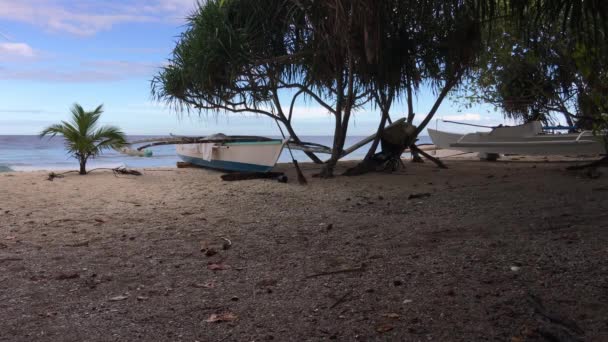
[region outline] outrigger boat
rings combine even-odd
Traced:
[[[596,136],[590,131],[583,131],[579,133],[557,134],[545,134],[541,122],[536,121],[513,127],[506,126],[495,127],[489,132],[479,132],[467,134],[460,134],[428,129],[429,134],[436,148],[456,150],[464,152],[477,152],[481,155],[500,154],[539,155],[597,155],[606,153],[606,147],[602,136]]]
[[[207,137],[207,141],[185,144],[180,144],[176,145],[176,151],[178,156],[184,161],[194,165],[213,169],[229,171],[246,172],[269,172],[275,165],[288,139],[274,139],[259,137],[228,137],[222,134],[219,134]]]
[[[131,145],[149,143],[134,149],[125,149],[121,152],[131,155],[139,155],[144,151],[149,151],[150,147],[162,145],[176,145],[176,152],[179,158],[186,162],[198,166],[218,170],[236,172],[248,172],[263,173],[270,172],[277,162],[284,147],[288,147],[295,150],[322,153],[331,153],[331,148],[313,143],[296,143],[288,139],[277,139],[255,136],[228,136],[221,133],[203,137],[172,136],[168,138],[158,138],[131,142]]]

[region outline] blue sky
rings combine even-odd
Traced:
[[[196,0],[108,0],[104,1],[84,0],[0,0],[0,95],[0,134],[36,134],[48,125],[67,118],[70,105],[76,101],[88,109],[103,103],[106,111],[101,121],[117,125],[130,134],[205,134],[212,133],[278,135],[276,125],[267,119],[237,115],[180,116],[150,99],[150,79],[167,59],[184,24],[184,18],[195,6]],[[314,103],[298,103],[294,126],[301,135],[328,135],[332,133],[333,119]],[[451,101],[447,101],[440,107],[437,117],[483,124],[503,123],[503,118],[489,108],[475,107],[464,111]],[[375,130],[379,114],[370,108],[356,114],[351,129],[353,135],[366,135]],[[417,113],[428,111],[434,102],[434,95],[428,90],[420,93],[415,103]],[[405,104],[397,104],[392,117],[403,116]],[[445,126],[452,130],[463,130],[463,127]]]

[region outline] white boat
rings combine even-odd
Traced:
[[[543,134],[542,123],[535,121],[526,124],[510,127],[506,126],[493,128],[491,132],[479,132],[467,134],[460,134],[428,129],[429,134],[435,146],[442,149],[448,149],[466,152],[477,152],[481,154],[509,154],[532,155],[589,155],[606,154],[606,149],[602,136],[595,136],[591,131],[584,131],[580,133],[564,134]]]
[[[275,165],[281,154],[283,148],[288,140],[262,138],[258,139],[254,137],[247,139],[231,139],[231,137],[222,135],[216,135],[205,138],[212,142],[200,142],[177,144],[176,149],[177,155],[186,162],[199,166],[219,170],[245,172],[269,172]]]

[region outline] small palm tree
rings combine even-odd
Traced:
[[[103,105],[98,106],[94,111],[86,111],[77,103],[71,108],[72,118],[71,122],[63,121],[59,124],[51,125],[40,133],[41,138],[48,135],[54,138],[57,134],[64,136],[66,148],[80,163],[80,175],[86,175],[86,164],[89,158],[93,158],[98,155],[105,149],[119,149],[127,144],[125,135],[119,128],[112,126],[106,126],[98,127],[97,122],[103,112]]]

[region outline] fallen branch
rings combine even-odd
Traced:
[[[115,176],[122,175],[128,175],[141,176],[142,174],[140,171],[128,169],[124,167],[118,167],[120,168],[116,168],[112,169],[113,173]]]
[[[308,279],[323,276],[336,274],[345,273],[357,272],[361,272],[365,270],[365,266],[363,263],[361,266],[354,268],[345,269],[330,271],[323,272],[310,275],[306,276],[305,279]]]
[[[334,304],[330,306],[330,309],[332,309],[341,304],[345,302],[347,298],[351,295],[353,291],[351,290],[347,292],[335,302],[334,303]]]
[[[1,260],[0,258],[0,263],[5,262],[21,261],[24,259],[20,258],[2,258]]]
[[[437,165],[439,168],[444,169],[448,169],[448,167],[442,162],[438,159],[430,155],[415,145],[411,145],[410,147],[410,151],[415,152],[423,156]]]
[[[548,311],[544,306],[540,299],[534,295],[528,292],[529,303],[533,306],[535,313],[546,319],[551,323],[565,329],[567,331],[572,332],[578,335],[584,335],[584,331],[573,321],[569,319]],[[579,339],[569,335],[567,340],[572,341],[578,341]]]

